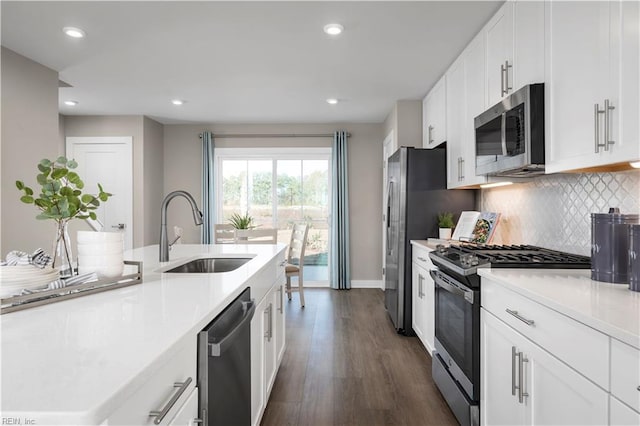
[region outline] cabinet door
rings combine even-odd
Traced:
[[[265,296],[256,308],[255,314],[251,322],[251,371],[252,383],[251,387],[252,425],[257,425],[259,421],[266,404],[264,377],[265,377],[265,363],[264,312],[268,303],[269,296]]]
[[[434,347],[435,317],[435,287],[434,282],[428,270],[423,270],[424,274],[423,285],[422,293],[423,292],[422,302],[423,308],[423,341],[430,354],[433,353]]]
[[[603,106],[604,99],[611,98],[609,87],[612,65],[610,58],[610,9],[617,7],[613,2],[596,1],[592,2],[545,2],[545,56],[545,84],[546,170],[550,173],[597,165],[599,155],[595,153],[596,137],[601,141],[604,134],[604,119],[599,117],[600,131],[596,136],[595,127],[595,105]]]
[[[627,426],[635,426],[640,425],[640,413],[637,412],[629,407],[625,405],[614,397],[610,395],[610,420],[609,424],[613,426],[623,425]]]
[[[464,186],[474,185],[485,183],[487,179],[485,175],[477,176],[476,172],[475,125],[474,123],[475,117],[485,111],[487,107],[486,98],[485,47],[485,39],[481,36],[477,36],[470,44],[464,52],[465,106],[464,121],[459,124],[463,127],[462,148],[462,182]]]
[[[266,305],[262,312],[263,323],[264,349],[265,395],[265,400],[267,401],[274,381],[277,368],[276,363],[277,359],[275,337],[274,329],[275,325],[275,314],[277,295],[277,291],[274,287],[266,297],[267,301]]]
[[[422,300],[423,277],[422,268],[417,263],[413,262],[412,265],[412,325],[414,331],[420,340],[424,342],[424,332],[423,330],[424,316]]]
[[[443,76],[426,96],[423,102],[423,148],[434,148],[447,140],[446,135],[446,92],[445,77]]]
[[[581,375],[538,346],[525,339],[521,345],[524,358],[522,390],[530,395],[523,400],[528,408],[528,424],[535,425],[603,425],[608,423],[608,393],[603,390]]]
[[[513,4],[514,12],[514,27],[513,25],[514,37],[513,86],[515,91],[528,84],[539,83],[544,83],[544,2],[540,1],[518,1]]]
[[[507,1],[494,17],[489,22],[486,27],[487,59],[487,71],[488,105],[493,105],[498,102],[506,95],[513,92],[514,87],[513,82],[513,52],[514,48],[513,29],[513,2]]]
[[[196,387],[191,394],[182,406],[178,411],[175,416],[168,425],[171,426],[194,426],[201,423],[196,421],[199,420],[198,411],[198,390]]]
[[[481,424],[486,426],[493,425],[504,425],[508,424],[517,425],[525,424],[526,416],[526,405],[519,403],[516,388],[518,379],[517,374],[518,363],[514,353],[519,351],[518,345],[522,339],[517,332],[495,317],[483,308],[481,314],[481,403],[480,411],[482,419]]]
[[[284,299],[284,284],[280,283],[276,288],[276,303],[277,309],[275,315],[275,324],[274,329],[277,358],[276,362],[279,367],[285,350],[286,334],[285,320]],[[280,281],[284,280],[284,275],[280,280]]]
[[[447,97],[446,108],[447,144],[447,188],[455,188],[463,185],[462,180],[462,171],[461,167],[462,161],[462,146],[464,114],[465,113],[464,64],[463,59],[461,56],[449,69],[446,75],[446,89]]]

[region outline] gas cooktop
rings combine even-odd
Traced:
[[[534,268],[557,269],[590,269],[590,257],[562,252],[530,245],[453,245],[448,247],[440,246],[430,256],[438,266],[451,269],[464,275],[475,273],[478,267],[505,268]]]

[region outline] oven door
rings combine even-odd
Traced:
[[[431,274],[435,283],[435,342],[436,350],[444,362],[453,378],[459,383],[471,400],[479,401],[480,335],[480,292],[466,286],[440,270],[433,270]]]

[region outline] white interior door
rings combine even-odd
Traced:
[[[114,194],[106,203],[102,203],[96,211],[98,218],[104,225],[104,231],[118,231],[124,233],[125,249],[131,249],[133,245],[133,188],[132,137],[66,137],[66,157],[75,159],[78,164],[77,172],[85,183],[84,191],[94,194],[98,192],[97,183],[101,184],[106,192]]]
[[[387,186],[387,163],[388,159],[394,152],[394,134],[392,129],[383,142],[383,176],[382,189],[383,193],[382,202],[382,227],[381,231],[383,236],[382,240],[382,263],[383,271],[382,278],[383,286],[386,281],[385,277],[386,265],[386,234],[386,223],[388,219],[386,216],[387,208],[388,189]]]

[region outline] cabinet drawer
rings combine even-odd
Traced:
[[[619,401],[614,397],[610,395],[610,419],[609,424],[613,426],[622,425],[635,426],[640,425],[640,413],[633,410]]]
[[[481,284],[481,294],[482,306],[512,327],[585,376],[600,386],[604,389],[609,389],[609,337],[581,323],[503,287],[483,277]],[[529,325],[524,321],[533,321]]]
[[[167,412],[160,424],[166,425],[173,418],[188,399],[196,385],[197,380],[196,371],[196,338],[185,340],[180,349],[168,360],[157,368],[150,374],[150,378],[137,389],[127,400],[124,404],[115,410],[108,420],[108,425],[154,425],[155,417],[148,415],[153,411],[160,411],[170,403],[173,396],[180,392],[182,388],[174,387],[174,383],[183,383],[191,378],[189,385],[184,387],[184,391]]]
[[[429,257],[429,252],[433,250],[423,247],[414,244],[412,247],[412,261],[417,264],[423,268],[428,271],[436,268]]]
[[[611,393],[617,398],[637,411],[640,411],[640,350],[619,341],[615,339],[611,339]]]

